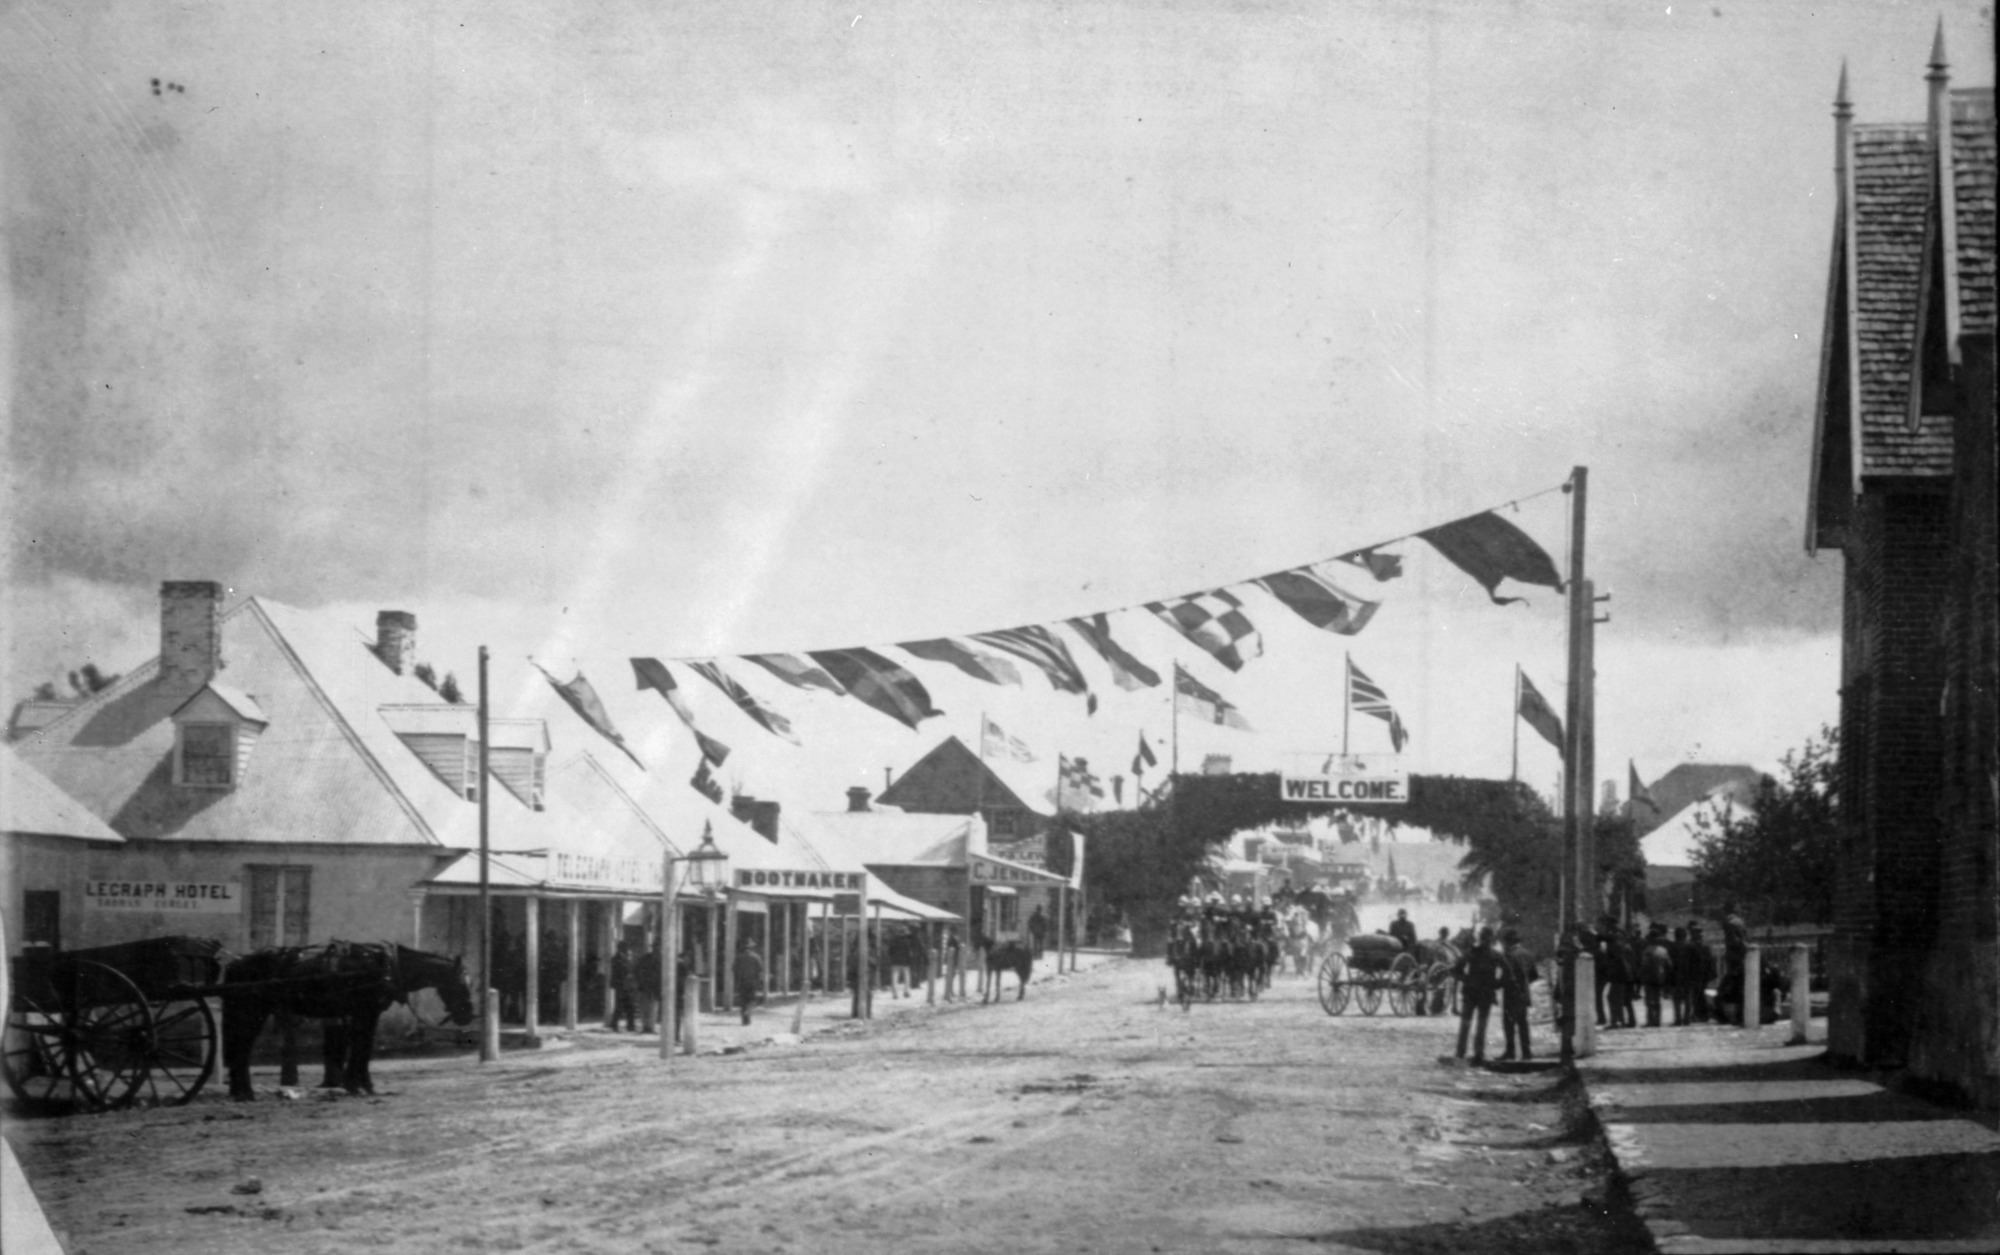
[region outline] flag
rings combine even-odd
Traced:
[[[1072,856],[1069,875],[1069,887],[1074,890],[1082,890],[1085,860],[1085,834],[1073,830],[1071,834],[1072,846]]]
[[[729,747],[701,732],[697,726],[692,712],[664,664],[655,658],[635,658],[631,660],[639,690],[653,689],[659,692],[676,714],[695,736],[704,760],[718,766],[722,765],[730,753]]]
[[[1037,760],[1031,749],[1020,739],[1006,734],[1000,726],[989,718],[982,716],[981,758],[1003,758],[1022,763],[1031,763]]]
[[[810,651],[808,656],[822,666],[849,694],[914,730],[923,719],[944,713],[932,707],[930,695],[913,673],[866,647],[843,650]]]
[[[765,729],[795,745],[801,744],[798,738],[792,731],[789,720],[766,705],[720,669],[719,663],[713,661],[685,663],[692,670],[715,685],[751,719]]]
[[[1355,635],[1365,627],[1380,603],[1368,601],[1341,589],[1309,566],[1267,575],[1254,581],[1313,626],[1342,635]]]
[[[1132,774],[1142,778],[1147,767],[1157,766],[1157,758],[1141,731],[1138,742],[1138,749],[1132,764]]]
[[[1122,795],[1123,791],[1124,776],[1115,774],[1111,778],[1111,784],[1114,800],[1117,805],[1122,807],[1123,803]]]
[[[1548,553],[1521,529],[1489,510],[1417,534],[1483,586],[1496,605],[1517,602],[1525,599],[1498,597],[1496,587],[1505,579],[1562,590],[1563,583]]]
[[[1111,670],[1114,681],[1120,688],[1130,691],[1159,685],[1161,677],[1148,666],[1117,644],[1110,635],[1107,614],[1099,613],[1088,618],[1071,618],[1066,621],[1105,661]]]
[[[949,664],[974,678],[988,683],[1021,686],[1023,682],[1018,669],[1005,659],[972,649],[951,638],[902,642],[899,647],[922,659]]]
[[[1392,744],[1396,752],[1400,753],[1409,737],[1399,717],[1390,704],[1383,689],[1352,663],[1350,658],[1347,664],[1349,676],[1349,697],[1352,710],[1385,720],[1388,724]]]
[[[761,667],[793,686],[805,689],[818,688],[838,696],[845,696],[846,692],[841,685],[821,669],[792,654],[755,654],[743,656],[745,660]]]
[[[1242,610],[1240,601],[1225,589],[1179,597],[1170,603],[1147,603],[1147,607],[1169,625],[1203,649],[1232,671],[1240,670],[1246,661],[1262,654],[1261,636]]]
[[[1630,802],[1633,807],[1642,802],[1658,813],[1661,809],[1639,776],[1632,760],[1628,759],[1628,791]]]
[[[1386,581],[1400,577],[1402,573],[1402,561],[1399,555],[1380,552],[1372,548],[1349,552],[1339,556],[1337,560],[1366,568],[1377,581]]]
[[[612,724],[600,699],[581,671],[568,683],[559,682],[543,668],[531,662],[544,676],[571,709],[588,725],[624,752],[643,770],[644,766]]]
[[[1071,759],[1059,756],[1058,787],[1043,795],[1060,810],[1085,811],[1091,810],[1106,796],[1102,783],[1088,768],[1087,760],[1080,758]]]
[[[1518,701],[1518,716],[1527,722],[1546,740],[1560,752],[1564,749],[1564,732],[1560,718],[1525,673],[1519,673],[1520,689]]]
[[[1089,696],[1088,683],[1062,641],[1045,626],[1027,626],[1013,629],[977,634],[972,639],[1030,662],[1043,671],[1057,690]]]
[[[1175,697],[1177,709],[1183,709],[1206,722],[1247,731],[1252,730],[1251,726],[1235,707],[1218,693],[1202,684],[1175,662]]]
[[[723,802],[724,794],[720,785],[710,775],[708,759],[703,758],[698,761],[697,769],[688,783],[697,791],[718,805]]]

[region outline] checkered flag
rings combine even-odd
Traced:
[[[1243,612],[1240,601],[1227,590],[1215,590],[1179,598],[1172,601],[1147,603],[1147,608],[1232,671],[1240,670],[1245,661],[1261,656],[1262,646],[1259,631]]]

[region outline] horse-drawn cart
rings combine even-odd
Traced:
[[[1320,1003],[1328,1015],[1342,1015],[1351,1001],[1365,1015],[1375,1015],[1386,998],[1394,1015],[1426,1014],[1441,975],[1404,949],[1399,940],[1379,933],[1350,936],[1345,957],[1337,951],[1328,954],[1319,967],[1317,982]]]
[[[107,1110],[142,1100],[173,1106],[192,1100],[213,1073],[217,1054],[217,1023],[206,998],[220,987],[219,943],[205,938],[169,936],[62,953],[33,949],[9,961],[9,990],[0,1067],[12,1092],[29,1107]]]

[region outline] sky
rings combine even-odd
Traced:
[[[7,544],[0,700],[90,660],[115,673],[155,654],[159,582],[195,578],[372,626],[378,608],[415,612],[421,657],[467,681],[490,646],[496,710],[548,713],[559,751],[593,742],[526,662],[589,676],[650,771],[692,771],[692,740],[625,661],[870,645],[1040,623],[1230,584],[1499,506],[1564,563],[1570,468],[1589,468],[1586,562],[1610,617],[1598,632],[1598,776],[1703,760],[1771,766],[1837,713],[1840,557],[1805,554],[1803,516],[1834,204],[1831,98],[1844,59],[1859,121],[1921,120],[1932,29],[1942,16],[1957,85],[1991,85],[1989,5],[1522,3],[815,5],[356,3],[317,13],[227,0],[179,5],[14,3],[0,14]],[[1161,668],[1175,655],[1240,706],[1257,731],[1179,726],[1183,766],[1213,752],[1261,769],[1341,747],[1343,653],[1384,686],[1412,732],[1411,770],[1504,777],[1515,665],[1562,708],[1563,606],[1548,589],[1503,608],[1419,542],[1403,543],[1409,569],[1360,636],[1323,634],[1252,592],[1265,655],[1232,675],[1140,613],[1113,616],[1119,639]],[[1041,683],[998,689],[919,663],[944,716],[912,732],[863,707],[733,672],[795,719],[802,748],[768,737],[710,691],[690,693],[703,728],[736,747],[725,782],[822,806],[990,715],[1036,747],[1124,771],[1138,733],[1170,745],[1175,729],[1163,692],[1122,693],[1090,662],[1100,712]],[[1523,729],[1521,776],[1553,788],[1557,756]],[[1346,733],[1355,750],[1385,750],[1382,725],[1363,719]]]

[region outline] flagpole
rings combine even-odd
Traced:
[[[986,773],[984,765],[986,760],[986,735],[987,717],[983,709],[979,716],[978,740],[981,769],[976,775],[975,814],[983,817],[983,791],[984,777]]]
[[[493,998],[490,877],[489,804],[489,760],[488,649],[481,645],[478,654],[478,677],[479,699],[477,717],[479,738],[478,761],[479,782],[477,791],[479,847],[479,920],[481,1032],[479,1058],[483,1064],[497,1060],[498,1014]]]
[[[1344,652],[1343,719],[1342,758],[1347,759],[1349,752],[1349,737],[1351,713],[1352,674],[1351,655]]]
[[[1521,686],[1521,669],[1517,663],[1515,669],[1513,700],[1513,707],[1510,720],[1512,731],[1512,753],[1510,767],[1510,784],[1518,781],[1518,758]]]

